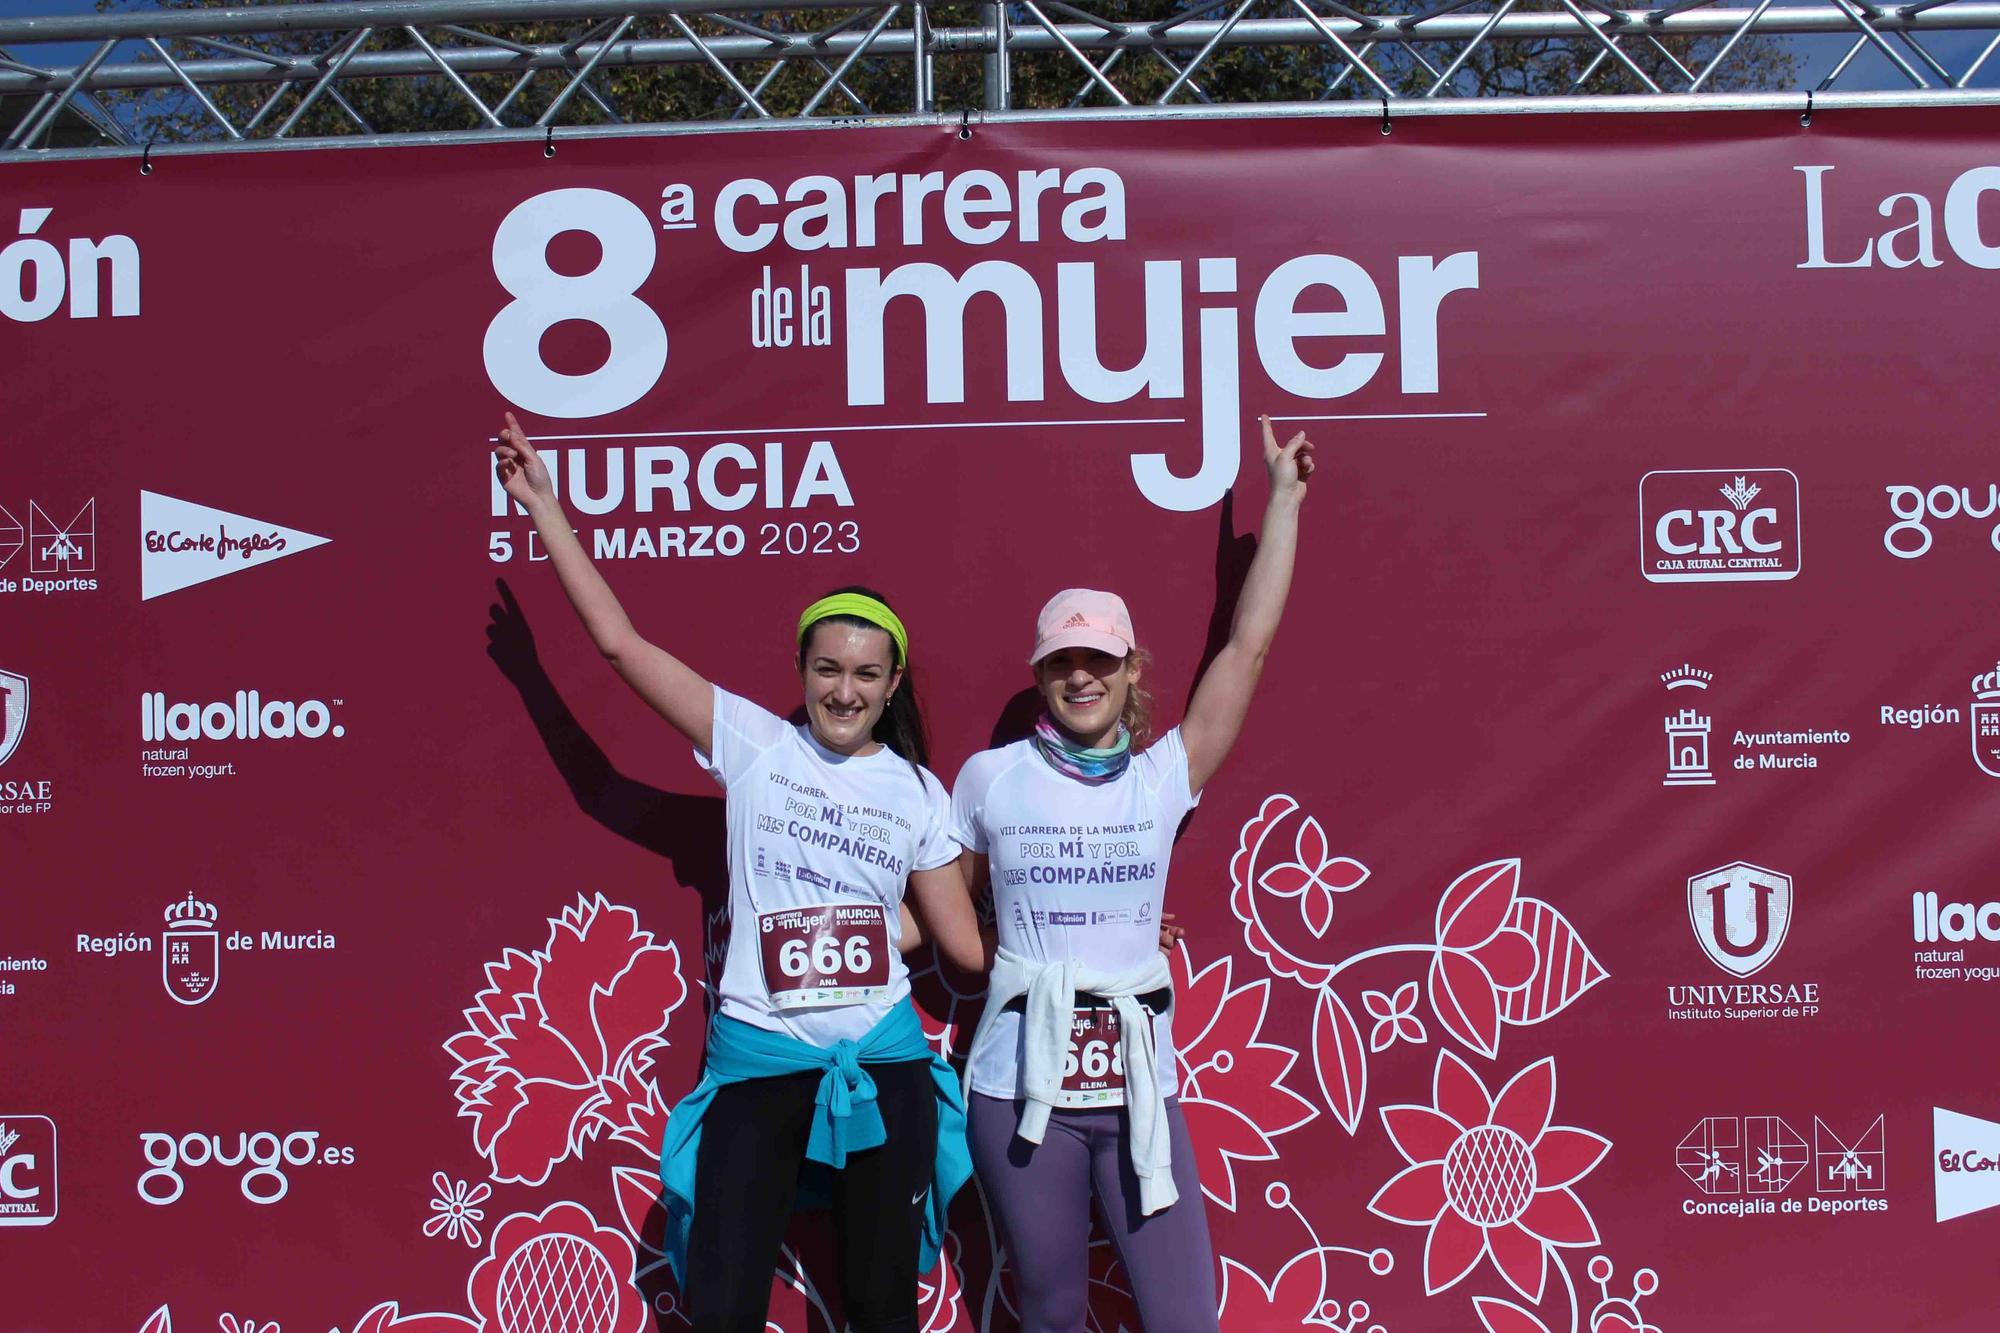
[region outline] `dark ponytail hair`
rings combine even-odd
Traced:
[[[927,735],[915,687],[913,672],[899,650],[893,636],[888,636],[892,666],[902,672],[900,684],[888,697],[884,709],[871,734],[872,738],[915,765],[928,768],[929,758]],[[808,625],[799,640],[798,665],[802,671],[806,663],[806,648],[819,624],[830,623],[857,628],[881,630],[880,626],[857,616],[836,614],[822,617]],[[830,590],[822,595],[859,594],[890,605],[887,599],[873,589],[858,585],[849,585]]]

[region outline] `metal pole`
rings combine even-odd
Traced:
[[[984,107],[990,111],[1001,111],[1011,108],[1011,87],[1009,21],[1005,3],[982,5],[982,13],[987,53],[984,60]]]
[[[1200,50],[1227,24],[1205,19],[1165,27],[1134,24],[1057,24],[1061,39],[1035,25],[998,32],[994,27],[926,28],[932,50],[996,55],[1003,35],[1007,52],[1060,52],[1066,42],[1087,53],[1127,49]],[[1492,20],[1487,13],[1445,15],[1424,20],[1388,19],[1366,25],[1347,18],[1241,18],[1216,45],[1222,47],[1308,46],[1325,43],[1329,31],[1346,41],[1393,44],[1417,57],[1425,47],[1452,46],[1477,36]],[[794,43],[774,51],[769,37],[734,35],[703,38],[706,49],[681,38],[622,39],[605,52],[603,66],[623,68],[720,60],[735,62],[845,56],[865,34],[844,31],[812,44]],[[555,42],[524,46],[485,38],[480,46],[437,46],[437,53],[461,76],[498,73],[513,77],[530,68],[574,69],[574,63]],[[180,62],[185,75],[201,85],[273,82],[276,70],[292,69],[295,81],[316,80],[321,72],[287,57],[193,36],[187,37],[237,58]],[[1905,19],[1892,14],[1867,22],[1875,34],[2000,31],[2000,2],[1953,0]],[[1767,6],[1748,30],[1753,35],[1854,34],[1855,20],[1835,3]],[[1653,37],[1735,36],[1755,10],[1710,7],[1654,23],[1646,10],[1629,11],[1633,25]],[[1569,12],[1558,10],[1508,13],[1482,41],[1571,40],[1583,35],[1579,20]],[[413,48],[362,51],[346,62],[339,79],[437,75],[439,67],[425,51]],[[180,75],[150,59],[101,65],[83,91],[179,87]],[[0,66],[0,94],[37,94],[79,74],[74,68],[54,68],[38,74]],[[913,29],[884,31],[869,47],[873,55],[900,57],[914,48]],[[668,18],[717,12],[703,7],[722,0],[682,0]],[[1621,31],[1609,17],[1590,16],[1589,25],[1610,32]],[[309,8],[343,10],[346,5],[316,5]],[[858,17],[867,11],[850,1]]]
[[[871,43],[894,17],[901,5],[889,5],[873,26],[861,44],[856,46],[828,79],[805,104],[800,113],[801,118],[810,117],[822,101],[837,86],[841,84],[847,71],[863,54]]]
[[[156,38],[148,37],[147,42],[166,64],[173,69],[182,84],[212,118],[220,124],[231,139],[242,139],[242,135],[201,88],[180,69],[179,65]]]
[[[70,101],[86,84],[89,78],[108,56],[116,44],[116,39],[107,39],[91,56],[85,66],[56,100],[53,105],[20,136],[18,143],[21,148],[32,148],[36,140],[52,127]]]
[[[372,29],[362,28],[331,63],[323,76],[309,91],[276,132],[275,137],[283,139],[302,118],[314,103],[322,92],[330,88],[342,69],[372,34]]]
[[[913,74],[913,108],[918,114],[929,113],[935,109],[935,102],[929,17],[925,0],[916,0],[912,14]]]

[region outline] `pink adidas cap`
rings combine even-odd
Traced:
[[[1058,649],[1077,647],[1093,648],[1122,658],[1132,653],[1136,642],[1129,613],[1123,600],[1117,594],[1089,589],[1074,588],[1060,591],[1044,606],[1037,619],[1035,647],[1029,659],[1031,666]]]

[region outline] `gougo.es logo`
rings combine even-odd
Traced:
[[[146,1132],[139,1135],[142,1154],[150,1167],[138,1177],[137,1192],[147,1203],[162,1206],[178,1201],[186,1190],[183,1170],[209,1166],[244,1167],[239,1186],[245,1200],[266,1206],[284,1199],[290,1190],[286,1167],[353,1165],[355,1151],[350,1147],[320,1146],[320,1131],[297,1131],[285,1134],[261,1131],[237,1133],[232,1145],[223,1135]]]
[[[2000,509],[2000,484],[1987,483],[1984,497],[1977,496],[1977,487],[1937,485],[1927,489],[1911,485],[1892,485],[1885,487],[1895,521],[1884,530],[1883,544],[1890,553],[1905,560],[1924,556],[1935,542],[1930,522],[1947,522],[1961,517],[1977,520],[1993,518]],[[1989,532],[1989,544],[2000,551],[2000,523]]]

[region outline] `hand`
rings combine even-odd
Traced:
[[[1314,470],[1314,446],[1301,430],[1281,447],[1277,442],[1270,418],[1263,415],[1260,419],[1265,460],[1273,494],[1302,500],[1306,492],[1307,483]]]
[[[488,655],[509,674],[523,666],[531,667],[536,663],[537,653],[532,633],[522,610],[505,579],[496,579],[498,600],[489,607],[489,622],[487,627]]]
[[[554,490],[549,473],[512,413],[508,411],[505,415],[507,424],[494,450],[496,475],[509,495],[525,507],[535,500],[553,498]]]
[[[1163,913],[1159,934],[1159,948],[1164,953],[1171,953],[1173,948],[1185,935],[1185,929],[1175,924],[1175,914]]]

